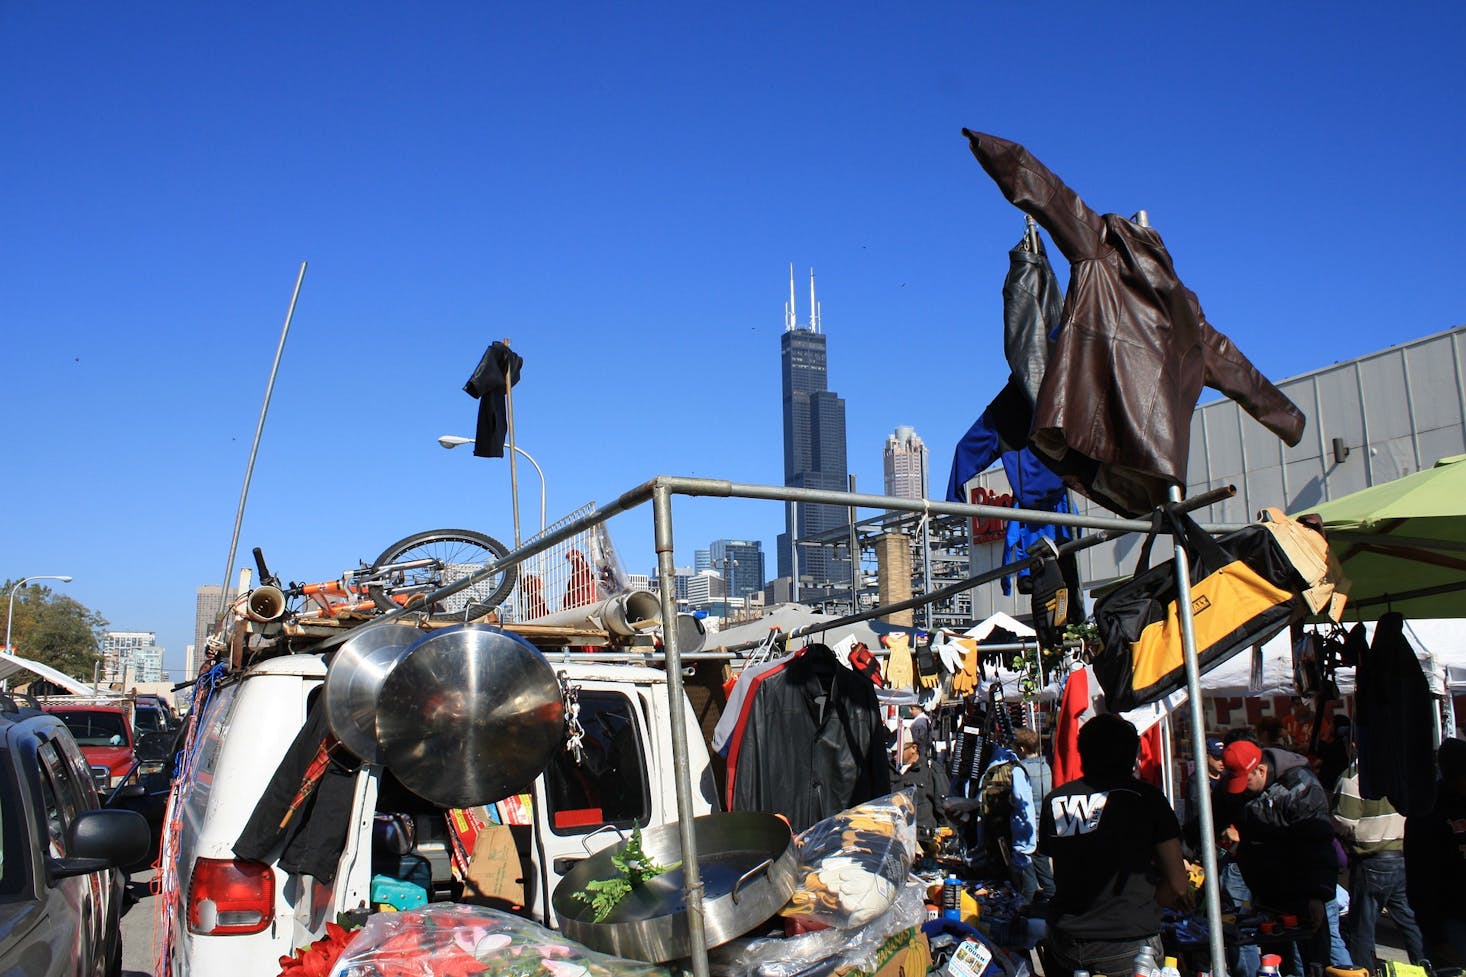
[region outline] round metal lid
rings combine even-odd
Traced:
[[[376,735],[377,700],[382,683],[403,652],[421,637],[421,631],[392,621],[364,625],[358,628],[333,656],[324,684],[325,705],[328,724],[332,732],[347,749],[365,761],[378,763],[382,761]]]
[[[495,802],[524,789],[543,771],[564,739],[564,708],[558,681],[550,664],[534,646],[516,635],[479,625],[460,625],[436,631],[413,644],[389,672],[377,698],[376,735],[383,761],[405,786],[423,798],[444,807],[468,807]]]

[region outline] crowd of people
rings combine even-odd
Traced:
[[[1208,735],[1205,775],[1195,778],[1188,808],[1195,811],[1198,790],[1209,792],[1216,836],[1204,839],[1195,816],[1183,826],[1162,791],[1136,776],[1140,738],[1129,721],[1103,714],[1084,723],[1077,737],[1082,776],[1056,787],[1034,730],[1019,728],[1000,784],[1005,799],[995,820],[989,798],[944,798],[947,781],[929,753],[930,734],[906,737],[894,782],[916,788],[920,822],[927,834],[946,818],[981,818],[989,835],[996,830],[1003,866],[1020,901],[1048,919],[1047,936],[1040,947],[1046,977],[1070,977],[1076,971],[1126,975],[1144,946],[1160,957],[1163,910],[1194,910],[1203,845],[1215,846],[1224,913],[1281,921],[1285,945],[1270,939],[1269,952],[1282,952],[1284,974],[1376,971],[1376,929],[1382,911],[1388,914],[1411,961],[1458,967],[1466,965],[1466,741],[1448,738],[1437,751],[1439,779],[1434,806],[1403,817],[1384,799],[1363,796],[1347,717],[1337,717],[1325,748],[1312,759],[1287,748],[1274,722]],[[1257,946],[1229,946],[1229,972],[1251,977],[1258,973],[1261,954]]]

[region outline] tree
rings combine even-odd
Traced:
[[[72,598],[55,592],[43,585],[31,584],[20,588],[14,595],[14,622],[4,621],[9,628],[16,653],[25,658],[43,663],[84,681],[91,681],[95,663],[99,657],[102,632],[108,622],[99,614]],[[0,603],[0,618],[6,618],[11,607],[10,594],[17,581],[7,580],[3,586],[4,603]]]

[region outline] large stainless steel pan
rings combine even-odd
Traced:
[[[377,698],[376,737],[382,760],[408,789],[442,807],[468,807],[491,803],[524,789],[541,773],[564,742],[564,707],[555,673],[542,654],[522,638],[494,628],[460,624],[434,632],[407,647],[384,678]]]
[[[714,947],[739,937],[776,913],[788,900],[796,885],[796,857],[789,825],[772,815],[748,811],[704,815],[693,820],[693,833],[704,891],[704,916],[707,947]],[[662,963],[691,954],[684,890],[684,874],[681,868],[664,873],[630,892],[605,920],[596,923],[591,905],[573,897],[592,880],[614,878],[619,872],[611,860],[626,847],[625,841],[577,863],[556,888],[551,901],[563,933],[591,948],[633,959]],[[677,823],[668,823],[642,832],[644,852],[657,864],[669,865],[682,859]]]
[[[357,628],[332,658],[324,685],[325,707],[329,726],[341,743],[355,755],[369,762],[381,762],[382,756],[377,741],[377,718],[378,698],[382,683],[405,650],[421,637],[421,632],[412,627],[390,621],[363,625]]]

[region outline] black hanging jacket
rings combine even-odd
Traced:
[[[763,679],[754,694],[738,755],[732,807],[736,810],[785,814],[796,833],[841,810],[891,792],[890,771],[886,756],[886,732],[873,684],[868,678],[838,664],[829,648],[817,644],[805,650],[782,670]]]
[[[975,156],[1009,201],[1038,220],[1072,265],[1060,330],[1040,387],[1030,439],[1035,450],[1073,488],[1113,511],[1132,517],[1164,503],[1170,484],[1185,484],[1191,419],[1200,389],[1207,384],[1227,395],[1290,445],[1298,444],[1306,421],[1300,411],[1222,334],[1209,325],[1194,294],[1181,283],[1159,233],[1116,214],[1099,215],[1020,144],[965,129]]]
[[[346,763],[333,756],[315,790],[303,802],[284,828],[279,826],[317,752],[329,733],[323,695],[312,704],[306,720],[262,795],[233,849],[241,859],[270,863],[278,850],[278,867],[286,873],[308,875],[326,884],[334,879],[350,825],[356,762]]]
[[[478,365],[464,387],[465,392],[479,400],[474,455],[481,457],[503,457],[508,423],[506,396],[508,387],[518,383],[523,358],[501,342],[495,341],[484,353]]]
[[[1404,617],[1392,610],[1378,620],[1369,652],[1360,659],[1356,674],[1356,718],[1355,731],[1359,762],[1359,785],[1361,797],[1372,799],[1386,798],[1402,817],[1431,810],[1435,802],[1436,783],[1433,721],[1434,705],[1429,686],[1410,641],[1404,633]]]

